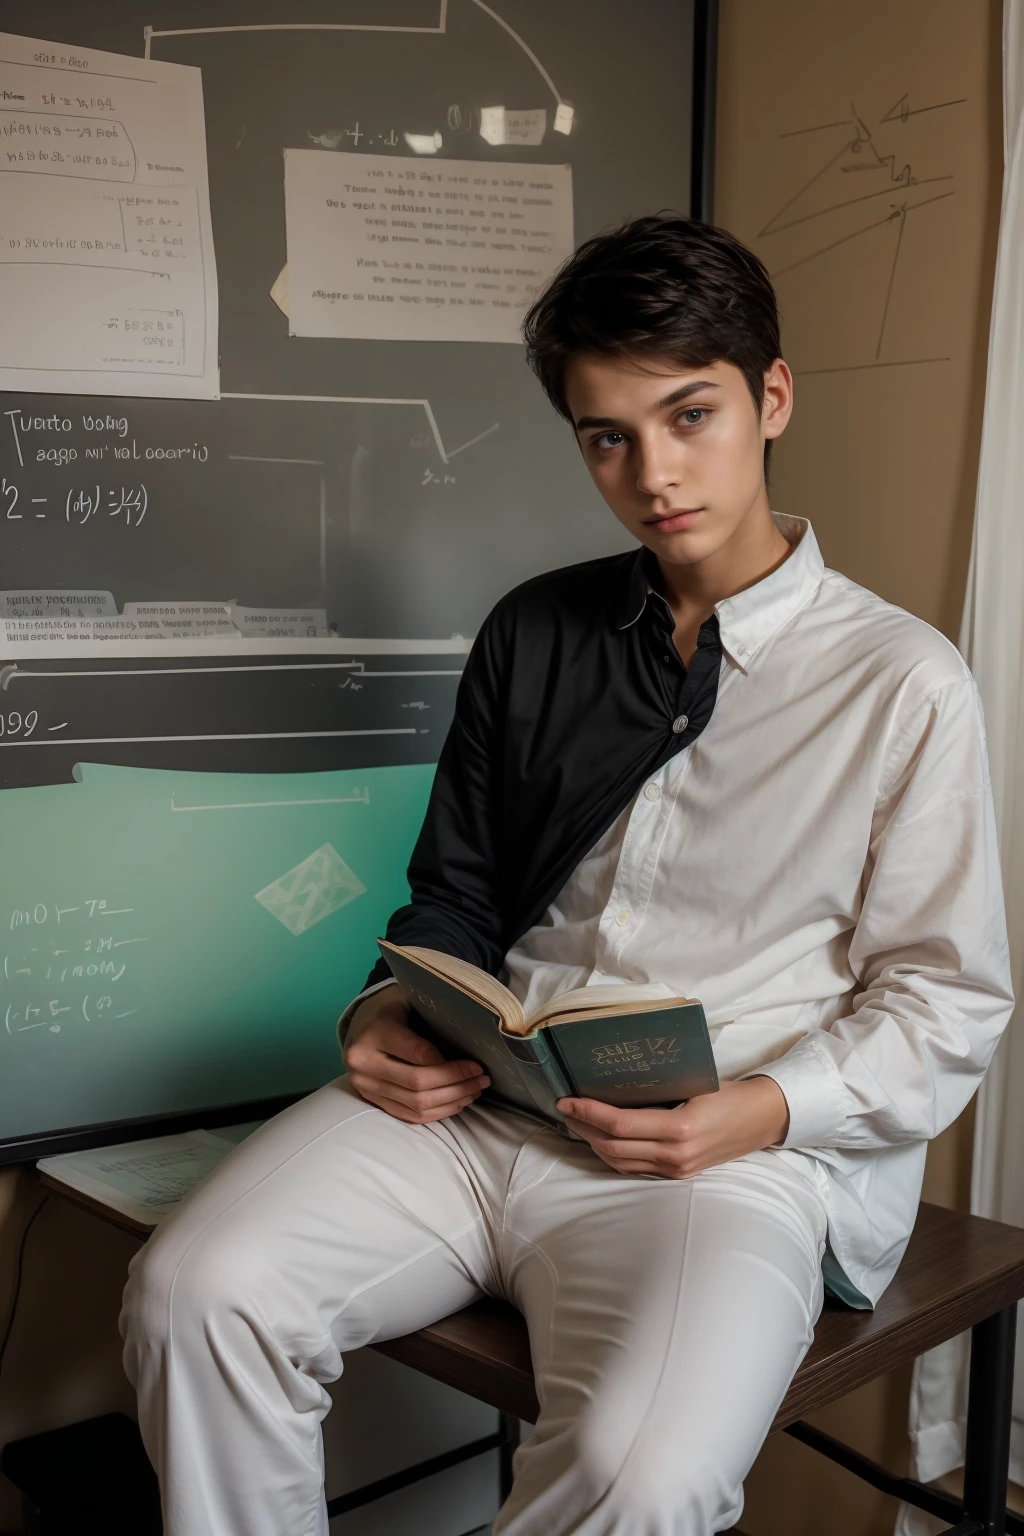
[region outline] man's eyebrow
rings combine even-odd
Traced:
[[[721,386],[710,380],[703,380],[690,383],[679,388],[657,402],[655,409],[659,410],[667,408],[702,390],[719,388]]]
[[[653,408],[657,411],[664,410],[702,390],[717,389],[719,385],[710,380],[700,380],[686,384],[675,390],[657,402]],[[587,428],[618,428],[621,424],[617,419],[608,417],[584,416],[576,421],[575,425],[577,432]]]

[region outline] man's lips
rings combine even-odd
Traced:
[[[702,508],[695,509],[677,509],[663,515],[657,515],[645,520],[645,525],[652,528],[661,533],[667,533],[688,528],[693,525],[702,512]]]

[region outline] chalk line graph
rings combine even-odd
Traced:
[[[297,31],[397,33],[442,36],[446,35],[449,0],[439,0],[438,22],[431,26],[419,26],[378,23],[316,23],[286,22],[161,29],[148,25],[144,27],[145,58],[150,59],[153,38],[175,37],[210,34]],[[529,59],[550,90],[558,106],[566,105],[551,76],[533,50],[505,19],[482,0],[468,0],[508,34]]]
[[[884,288],[879,295],[879,316],[872,361],[795,371],[818,374],[860,371],[874,367],[911,366],[950,361],[945,355],[893,360],[884,359],[882,355],[910,215],[955,196],[955,187],[920,196],[915,189],[955,180],[951,171],[927,176],[918,175],[910,158],[898,163],[898,151],[886,152],[875,137],[881,125],[904,124],[913,118],[965,105],[967,98],[960,97],[913,106],[910,93],[905,93],[880,116],[872,129],[853,103],[848,116],[782,132],[779,139],[792,139],[844,129],[844,140],[776,210],[757,233],[762,240],[804,225],[810,233],[830,216],[888,196],[891,207],[880,217],[870,219],[771,270],[775,280],[828,255],[833,251],[885,227],[894,227],[896,234]],[[836,173],[842,176],[880,173],[886,179],[882,186],[808,207],[817,189],[825,187]]]

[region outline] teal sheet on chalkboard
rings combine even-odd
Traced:
[[[425,809],[434,767],[421,765],[290,775],[193,773],[86,764],[75,769],[76,783],[8,790],[0,798],[0,925],[3,983],[0,1017],[0,1142],[55,1129],[223,1106],[312,1089],[340,1071],[334,1024],[377,956],[375,941],[392,910],[407,898],[406,865]]]

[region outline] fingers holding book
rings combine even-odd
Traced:
[[[447,1061],[433,1045],[409,1027],[409,1010],[397,987],[388,987],[366,999],[353,1018],[344,1055],[350,1082],[361,1097],[406,1123],[421,1124],[450,1117],[475,1101],[490,1081],[479,1064],[468,1060]]]
[[[625,1174],[645,1174],[674,1179],[690,1178],[706,1169],[784,1142],[788,1130],[789,1112],[785,1096],[778,1084],[768,1076],[755,1076],[737,1081],[723,1081],[717,1093],[701,1094],[674,1108],[620,1108],[588,1098],[562,1098],[556,1105],[574,1131],[589,1143],[597,1155],[615,1170]]]

